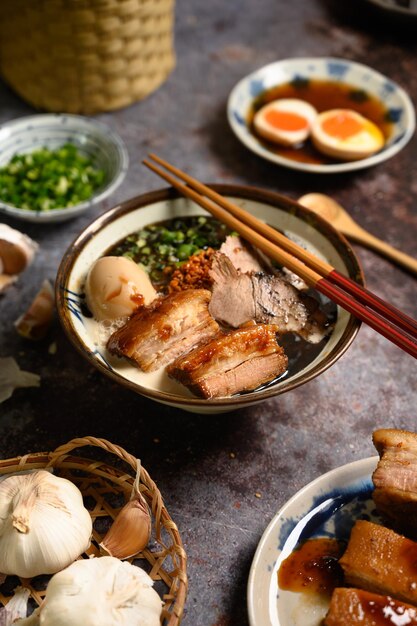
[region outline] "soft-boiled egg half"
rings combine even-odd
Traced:
[[[332,109],[319,114],[312,125],[311,138],[316,148],[326,155],[344,160],[358,160],[369,156],[379,151],[384,145],[385,141],[384,136],[380,129],[371,121],[355,111],[348,109]]]
[[[310,133],[311,127],[318,114],[315,108],[309,103],[299,99],[291,98],[284,98],[273,101],[259,109],[255,115],[253,121],[254,127],[257,133],[262,137],[270,141],[286,146],[293,146],[303,142],[307,139]]]
[[[112,320],[130,315],[141,305],[150,303],[157,295],[145,270],[130,259],[125,257],[107,256],[98,259],[91,267],[86,278],[85,291],[87,306],[95,318],[100,321]]]

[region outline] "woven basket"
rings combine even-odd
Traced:
[[[50,111],[89,114],[121,108],[150,94],[165,80],[175,63],[173,47],[173,18],[174,0],[0,0],[0,73],[15,91],[28,102],[36,107]]]
[[[99,545],[112,521],[117,515],[120,509],[130,497],[137,469],[137,459],[120,447],[105,440],[92,437],[85,437],[72,440],[50,453],[37,453],[0,461],[0,475],[23,470],[53,467],[55,475],[69,479],[78,486],[82,493],[93,520],[93,534],[90,548],[81,558],[92,555],[100,556]],[[130,560],[144,567],[155,582],[155,589],[160,593],[164,603],[161,619],[161,626],[178,626],[181,620],[187,589],[186,556],[177,527],[169,515],[163,503],[161,494],[145,469],[141,467],[140,490],[152,511],[152,538],[147,548]],[[113,454],[127,464],[128,469],[108,465],[100,461],[72,455],[70,451],[83,446],[94,446]],[[49,577],[40,576],[30,580],[21,580],[20,584],[30,589],[31,603],[36,607],[42,602]],[[0,603],[4,605],[9,601],[14,589],[20,582],[14,577],[8,577],[0,589]]]

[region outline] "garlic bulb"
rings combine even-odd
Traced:
[[[92,521],[89,513],[83,504],[81,492],[73,483],[66,479],[57,477],[43,469],[30,473],[24,473],[11,476],[0,482],[0,572],[7,574],[14,574],[26,579],[41,574],[55,573],[68,565],[89,547],[92,530]]]
[[[140,568],[112,557],[100,557],[87,560],[78,560],[65,569],[52,577],[47,587],[45,599],[35,615],[17,622],[18,626],[95,626],[160,626],[160,617],[162,610],[162,600],[152,587],[153,582],[149,575]]]
[[[150,539],[151,533],[151,518],[149,508],[145,499],[139,489],[141,465],[138,459],[136,476],[129,502],[121,509],[109,530],[103,540],[99,545],[103,552],[107,555],[122,559],[130,558],[135,555],[146,547]]]

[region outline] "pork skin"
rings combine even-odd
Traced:
[[[286,371],[288,360],[283,350],[278,344],[276,338],[277,327],[270,325],[254,325],[230,332],[219,336],[174,361],[167,369],[169,375],[189,388],[192,392],[201,397],[210,398],[229,396],[239,392],[250,390],[270,381]]]
[[[417,543],[383,526],[363,520],[358,520],[354,526],[345,552],[339,561],[344,573],[346,582],[353,586],[384,595],[389,595],[399,600],[417,605]]]
[[[126,357],[136,362],[143,371],[153,371],[175,360],[178,356],[187,352],[202,342],[210,339],[219,332],[219,326],[209,313],[208,308],[211,292],[204,289],[194,289],[177,292],[157,300],[147,307],[143,307],[128,320],[126,324],[111,335],[107,344],[108,350],[113,354]]]

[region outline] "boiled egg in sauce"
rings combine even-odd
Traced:
[[[262,137],[270,141],[286,146],[293,146],[306,140],[310,134],[311,127],[318,114],[315,108],[309,103],[299,99],[293,98],[285,98],[276,100],[262,107],[255,115],[253,121],[254,127],[257,133]]]
[[[319,114],[312,125],[311,134],[312,141],[318,150],[329,156],[344,160],[358,160],[369,156],[377,152],[384,146],[385,140],[382,131],[371,121],[355,111],[348,109],[332,109]]]
[[[123,317],[130,316],[139,306],[150,303],[157,295],[145,270],[131,260],[125,257],[108,256],[100,258],[93,264],[88,273],[85,285],[86,302],[90,311],[98,321],[113,320]]]

